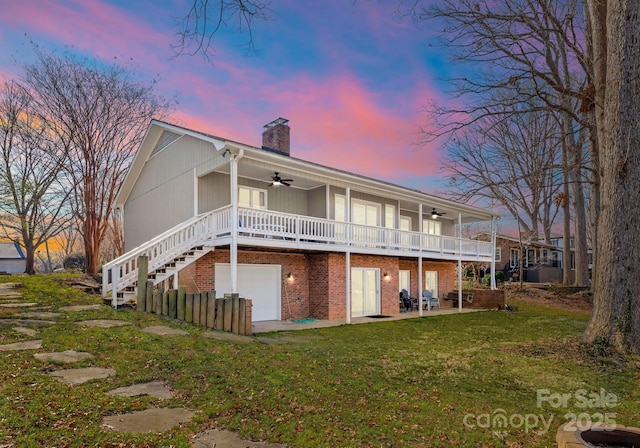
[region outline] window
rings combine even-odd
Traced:
[[[238,205],[242,207],[254,208],[259,209],[266,209],[266,198],[267,194],[266,190],[257,189],[252,187],[240,186],[238,192]]]
[[[495,250],[495,260],[496,262],[500,262],[501,260],[501,247],[496,247]]]
[[[336,194],[335,197],[335,221],[344,222],[346,221],[346,198],[344,195]]]
[[[402,289],[406,289],[407,291],[411,291],[410,288],[410,271],[408,270],[399,270],[398,274],[399,276],[399,291],[402,291]]]
[[[354,200],[352,204],[352,223],[370,226],[380,226],[380,212],[381,206],[379,204],[357,200]]]
[[[520,258],[520,253],[519,249],[511,249],[510,252],[510,268],[515,268],[519,266]]]
[[[411,229],[411,218],[407,216],[400,216],[400,229],[404,231],[410,231]]]
[[[425,233],[435,235],[441,235],[441,222],[432,220],[424,219],[423,220],[423,233]]]
[[[536,263],[536,250],[534,249],[526,249],[526,262],[525,266],[528,267],[534,266]]]
[[[438,297],[438,271],[424,271],[424,290],[430,290],[433,298]],[[422,295],[422,292],[419,293]]]
[[[385,204],[385,219],[384,226],[387,228],[391,228],[391,229],[395,228],[395,222],[396,210],[394,205],[389,204]]]

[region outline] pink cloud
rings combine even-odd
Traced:
[[[208,83],[206,88],[194,88],[202,93],[201,102],[211,107],[188,111],[189,104],[179,108],[180,114],[186,125],[217,135],[259,146],[262,126],[272,119],[282,116],[289,119],[292,130],[292,156],[369,176],[401,183],[403,176],[433,175],[439,168],[439,155],[433,147],[415,149],[416,128],[423,121],[422,106],[427,99],[435,95],[435,91],[423,82],[415,88],[397,92],[395,109],[384,105],[386,98],[382,93],[368,90],[362,80],[347,72],[321,79],[302,74],[282,81],[268,79],[258,71],[249,70],[241,72],[233,71],[236,90],[231,93],[215,83]],[[186,81],[194,85],[205,82],[205,78],[192,74]],[[251,98],[268,98],[266,106],[260,107]]]
[[[9,26],[33,37],[36,43],[43,45],[51,41],[75,47],[82,51],[86,51],[105,59],[116,57],[135,55],[148,55],[150,47],[156,50],[163,46],[167,49],[170,36],[167,30],[157,30],[148,22],[143,22],[140,18],[126,12],[113,5],[97,0],[74,0],[62,2],[54,0],[25,0],[17,2],[9,2],[3,6],[3,15],[15,18]],[[40,38],[45,38],[48,42],[41,42]]]

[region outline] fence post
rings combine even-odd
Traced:
[[[185,319],[186,292],[186,288],[182,286],[178,288],[177,305],[177,319],[180,320],[184,321]]]
[[[167,316],[169,312],[169,293],[167,292],[163,292],[162,297],[162,308],[161,313],[163,316]]]
[[[250,299],[245,299],[245,309],[246,307],[245,316],[245,330],[244,334],[248,336],[251,336],[252,332],[252,300]]]
[[[151,313],[153,310],[153,294],[154,292],[153,281],[147,279],[146,286],[145,308],[146,313]]]
[[[215,325],[215,291],[209,291],[207,295],[207,309],[206,328],[213,329]]]
[[[200,313],[201,303],[201,294],[197,292],[194,296],[193,301],[193,318],[192,322],[197,325],[201,324],[200,323],[200,317],[201,311]]]
[[[193,312],[194,294],[187,294],[185,302],[185,320],[188,324],[193,322]]]
[[[224,326],[223,327],[224,305],[224,299],[218,298],[215,301],[216,313],[214,329],[218,330],[222,330]]]
[[[137,281],[137,295],[136,310],[141,312],[145,312],[146,308],[146,286],[148,270],[148,257],[144,255],[138,256],[137,263],[138,272]]]
[[[238,334],[243,334],[240,330],[240,296],[236,293],[232,295],[232,319],[231,332]]]
[[[238,310],[239,322],[237,333],[241,335],[245,335],[246,333],[246,299],[240,297],[239,302],[239,306]]]
[[[169,305],[168,314],[169,318],[174,319],[176,319],[177,315],[177,292],[179,292],[175,289],[171,289],[169,292]]]

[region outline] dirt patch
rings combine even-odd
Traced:
[[[569,294],[561,294],[550,289],[530,287],[526,287],[523,289],[512,287],[507,289],[507,296],[506,300],[508,304],[515,302],[526,303],[551,307],[572,311],[578,311],[590,313],[592,309],[592,299],[591,294],[587,291],[580,291]]]

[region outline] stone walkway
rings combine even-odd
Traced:
[[[60,307],[52,311],[42,311],[35,302],[25,302],[19,290],[21,284],[5,283],[0,285],[0,307],[7,310],[31,308],[31,311],[22,311],[0,317],[0,326],[11,326],[15,332],[32,339],[0,345],[0,352],[27,350],[39,351],[43,345],[43,340],[37,338],[39,328],[55,325],[57,320],[63,313],[99,310],[106,305],[73,305]],[[161,432],[190,421],[196,415],[196,411],[180,408],[151,408],[146,410],[103,417],[102,424],[106,430],[131,433]],[[193,437],[192,448],[284,448],[279,444],[266,444],[240,440],[234,432],[216,430],[209,430]],[[49,372],[47,375],[72,386],[92,381],[108,381],[116,376],[115,369],[108,367],[85,367],[73,369],[66,368]],[[123,397],[151,396],[161,400],[174,398],[173,392],[167,383],[157,380],[109,390],[106,394]],[[71,364],[94,359],[94,354],[69,349],[61,352],[38,352],[34,354],[35,358],[44,362]],[[104,319],[94,319],[75,322],[80,326],[108,329],[132,325],[132,322]],[[161,336],[189,336],[189,332],[162,325],[157,325],[139,329],[140,331]],[[205,332],[205,337],[225,340],[237,343],[252,343],[255,338],[209,332]],[[267,343],[275,343],[271,341],[261,341]]]

